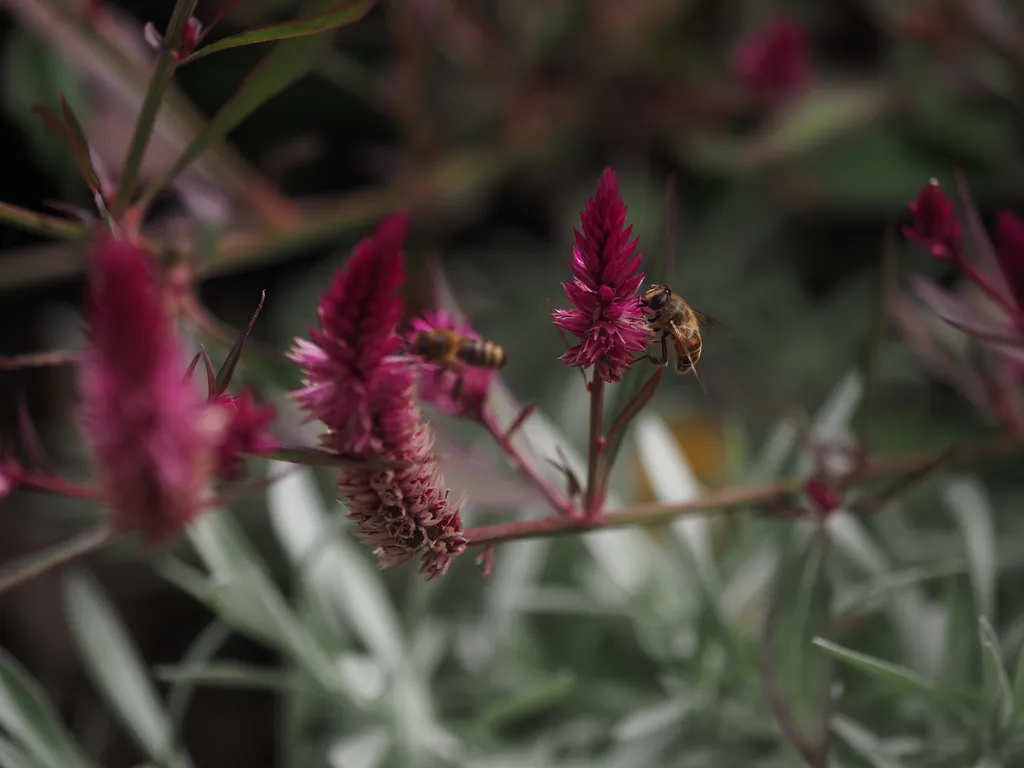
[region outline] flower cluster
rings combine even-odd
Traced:
[[[81,362],[82,417],[85,434],[90,441],[100,485],[111,507],[111,527],[119,531],[139,530],[150,544],[158,544],[179,532],[197,516],[204,506],[203,496],[216,468],[216,454],[226,423],[223,412],[204,403],[181,370],[182,350],[162,301],[159,278],[150,255],[129,242],[104,238],[95,245],[85,312],[88,345]]]
[[[777,107],[805,88],[810,79],[810,68],[806,30],[801,25],[789,19],[782,18],[771,22],[738,45],[733,54],[732,67],[738,79],[762,107],[769,109]]]
[[[645,276],[638,271],[641,256],[637,249],[638,239],[629,240],[633,226],[625,226],[626,208],[619,194],[616,176],[611,169],[606,169],[599,180],[595,194],[587,203],[581,217],[581,231],[576,229],[571,264],[574,280],[562,284],[566,295],[575,308],[553,310],[555,326],[578,337],[581,343],[569,349],[561,358],[569,367],[594,367],[596,376],[606,382],[617,382],[633,361],[633,352],[643,351],[649,345],[651,333],[637,299],[637,291]]]
[[[305,386],[293,394],[303,409],[326,426],[323,447],[347,457],[370,461],[377,459],[403,464],[394,467],[352,466],[338,470],[338,489],[357,525],[357,534],[376,547],[375,552],[382,567],[403,563],[423,551],[420,568],[428,579],[447,572],[452,559],[466,549],[458,506],[451,506],[432,448],[433,436],[414,403],[415,370],[397,354],[403,343],[395,330],[404,310],[398,291],[404,279],[404,243],[407,226],[404,215],[396,215],[382,222],[375,234],[361,241],[320,302],[318,311],[321,327],[310,331],[310,341],[298,339],[290,357],[304,368]]]
[[[937,180],[931,179],[908,208],[912,216],[912,224],[904,227],[903,232],[908,239],[926,248],[934,258],[942,260],[960,258],[963,242],[963,227],[956,215],[953,204],[942,190]]]

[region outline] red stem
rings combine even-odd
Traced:
[[[985,293],[1004,309],[1010,317],[1014,318],[1018,326],[1024,325],[1024,311],[995,287],[991,281],[961,255],[957,255],[956,262],[959,269]]]
[[[55,475],[38,475],[27,473],[17,478],[20,486],[47,493],[92,501],[102,501],[105,497],[101,491],[93,486],[81,485],[69,482]]]
[[[636,525],[650,525],[666,522],[684,515],[722,511],[745,505],[763,505],[785,495],[798,492],[806,481],[806,477],[794,477],[774,482],[734,487],[706,494],[692,501],[671,504],[649,503],[606,514],[599,518],[553,517],[534,521],[514,522],[471,528],[466,533],[471,546],[493,545],[522,539],[537,538]],[[947,448],[940,451],[922,452],[875,460],[867,464],[856,480],[862,482],[876,477],[902,472],[919,470],[932,464],[948,452]],[[1024,445],[1024,439],[1018,436],[1001,436],[993,440],[965,445],[957,453],[963,462],[1009,452]]]
[[[591,521],[600,518],[602,509],[601,498],[599,491],[599,457],[604,444],[603,435],[604,381],[595,373],[591,380],[590,391],[591,396],[588,445],[588,470],[584,511],[586,518]]]
[[[561,494],[543,477],[539,473],[533,465],[510,440],[511,428],[507,434],[498,422],[492,411],[485,408],[480,419],[484,427],[506,454],[511,462],[522,475],[532,482],[554,508],[560,512],[562,516],[554,519],[577,518],[578,512],[573,504]],[[522,422],[518,420],[513,426],[518,426]]]

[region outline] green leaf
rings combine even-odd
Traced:
[[[266,292],[263,291],[259,302],[246,328],[238,337],[228,354],[221,368],[217,373],[214,388],[215,394],[220,395],[224,393],[229,385],[241,356],[246,342],[265,302]]]
[[[222,106],[165,174],[145,191],[139,203],[144,208],[185,169],[192,161],[238,126],[266,102],[284,90],[310,71],[317,61],[331,46],[330,36],[321,35],[309,40],[301,38],[279,41],[274,47],[253,69],[239,88]],[[330,11],[338,0],[310,0],[300,14],[299,19],[310,19]]]
[[[254,28],[222,39],[201,48],[184,60],[183,65],[216,52],[243,46],[312,35],[337,29],[359,20],[364,17],[375,4],[375,0],[336,0],[334,9],[306,18]]]
[[[214,663],[156,667],[155,674],[159,679],[189,686],[201,685],[205,686],[238,690],[268,690],[280,692],[288,692],[298,690],[306,693],[324,695],[323,691],[280,668],[262,667],[256,665],[225,661]]]
[[[0,647],[0,725],[41,766],[48,768],[95,768],[72,739],[43,689],[7,651]]]
[[[126,207],[133,193],[139,171],[163,101],[164,94],[170,84],[175,68],[174,58],[181,44],[185,30],[197,4],[197,0],[177,0],[169,22],[164,42],[157,59],[132,135],[113,206],[115,216],[119,215]]]
[[[93,167],[89,148],[80,125],[63,96],[61,96],[61,103],[62,117],[53,112],[50,108],[42,104],[35,104],[32,108],[42,119],[46,130],[50,135],[66,143],[72,151],[80,175],[90,189],[94,193],[98,190],[99,184],[98,178]]]
[[[37,762],[19,748],[16,744],[9,740],[0,736],[0,764],[8,768],[40,768],[40,763]]]
[[[878,737],[862,725],[845,716],[837,716],[833,723],[833,731],[851,748],[875,768],[905,768],[905,764],[897,760],[888,753]]]
[[[908,668],[898,665],[855,651],[843,647],[819,637],[812,642],[841,661],[878,679],[892,683],[894,687],[906,692],[924,693],[931,697],[949,701],[948,696],[936,689],[931,683]]]
[[[231,629],[218,619],[214,619],[193,641],[182,659],[182,664],[186,666],[205,664],[218,652],[231,635]],[[179,733],[194,691],[194,686],[191,681],[178,681],[171,685],[167,697],[167,709],[173,735]]]
[[[979,620],[980,643],[983,656],[983,674],[985,699],[997,712],[997,721],[1001,729],[1007,727],[1013,720],[1015,709],[1014,691],[1003,660],[1001,645],[993,627],[983,615]]]
[[[384,669],[396,670],[404,655],[405,643],[399,619],[378,570],[370,564],[365,553],[343,536],[331,536],[330,522],[311,471],[307,469],[287,475],[269,488],[268,505],[272,523],[283,548],[319,602],[318,608],[337,611],[359,636]]]
[[[976,602],[976,612],[986,617],[993,617],[995,608],[995,594],[999,563],[997,539],[992,517],[992,510],[984,488],[975,478],[958,477],[948,480],[943,489],[943,496],[960,529],[969,569],[970,579]]]
[[[96,583],[84,574],[77,573],[65,578],[63,596],[73,638],[91,678],[120,721],[132,735],[140,748],[159,764],[170,766],[187,766],[190,761],[177,755],[172,741],[170,723],[155,687],[148,676],[141,656],[112,605]]]
[[[1024,648],[1022,646],[1018,659],[1014,677],[1013,688],[1014,705],[1015,713],[1014,723],[1018,728],[1024,724]]]

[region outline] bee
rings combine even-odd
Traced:
[[[497,343],[487,340],[468,337],[449,329],[438,328],[428,331],[418,331],[411,337],[408,347],[410,353],[438,366],[437,376],[446,370],[457,371],[462,366],[492,370],[503,368],[507,362],[505,350]],[[453,399],[458,399],[461,392],[462,378],[459,374],[452,392]]]
[[[660,366],[667,366],[669,355],[667,342],[671,341],[676,357],[676,372],[682,374],[693,373],[703,389],[704,385],[697,371],[697,365],[700,359],[703,345],[702,330],[720,326],[716,321],[691,307],[683,298],[664,285],[652,285],[644,294],[640,301],[640,305],[654,313],[647,319],[652,332],[660,334],[661,358],[647,354],[647,359]]]

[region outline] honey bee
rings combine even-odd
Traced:
[[[639,303],[644,307],[652,311],[653,315],[647,319],[651,330],[656,334],[660,334],[661,358],[649,354],[646,358],[660,366],[667,365],[669,356],[668,345],[670,339],[676,356],[676,371],[680,374],[693,373],[703,389],[704,385],[696,368],[701,356],[703,344],[702,330],[712,327],[719,327],[718,323],[706,315],[693,309],[683,298],[664,285],[652,285],[644,294]]]
[[[451,329],[440,328],[427,331],[417,331],[411,338],[408,347],[410,353],[438,366],[437,376],[446,370],[456,371],[458,376],[451,396],[457,400],[461,391],[462,377],[457,370],[462,366],[492,370],[503,368],[507,362],[504,349],[496,343],[488,340],[468,337],[457,333]]]

